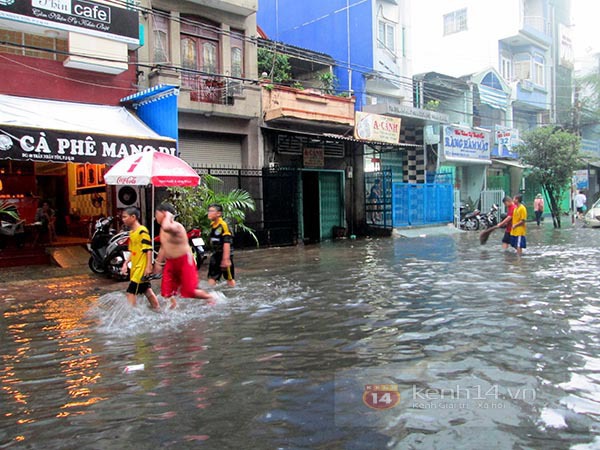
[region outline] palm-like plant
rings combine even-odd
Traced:
[[[176,187],[168,188],[169,200],[175,207],[178,213],[178,221],[183,224],[186,228],[199,227],[206,238],[210,230],[210,222],[207,216],[209,204],[220,204],[223,208],[223,218],[231,224],[237,230],[248,232],[254,238],[258,246],[258,240],[252,229],[245,224],[246,216],[246,211],[254,211],[256,207],[255,202],[247,191],[240,189],[235,189],[228,192],[223,192],[223,181],[215,176],[203,175],[201,184],[196,187]]]
[[[16,221],[19,220],[19,216],[17,208],[12,204],[7,201],[0,201],[0,218],[5,217],[7,216]]]

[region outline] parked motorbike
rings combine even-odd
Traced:
[[[123,263],[129,256],[128,248],[129,238],[129,231],[122,231],[118,233],[111,226],[114,217],[108,217],[102,217],[97,220],[91,240],[87,245],[88,250],[91,254],[88,264],[90,268],[94,273],[101,274],[106,274],[118,279],[128,279],[129,274],[122,274],[121,270]]]
[[[498,224],[498,220],[497,213],[499,209],[498,204],[493,204],[488,212],[480,215],[479,220],[481,228],[485,229],[490,228]]]
[[[478,230],[480,225],[480,212],[477,208],[471,212],[468,204],[461,204],[460,209],[459,227],[464,230],[473,231]]]
[[[187,232],[188,243],[192,251],[192,253],[196,262],[197,269],[199,269],[206,257],[205,243],[201,236],[201,230],[197,228],[193,228]],[[154,251],[158,253],[160,246],[160,237],[159,235],[154,238]]]

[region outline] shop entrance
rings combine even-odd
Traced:
[[[334,238],[334,228],[344,227],[344,186],[343,171],[318,171],[304,170],[300,172],[301,182],[299,205],[299,221],[301,232],[301,236],[305,242],[311,243]]]
[[[37,188],[37,192],[42,201],[48,201],[55,212],[56,218],[56,233],[63,235],[67,233],[66,217],[69,212],[68,193],[68,184],[66,174],[66,168],[64,164],[61,164],[64,172],[62,176],[47,175],[36,176]],[[59,165],[54,163],[49,163],[52,164]]]

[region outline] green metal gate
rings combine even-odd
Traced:
[[[333,238],[333,227],[339,227],[343,226],[343,221],[344,217],[343,210],[343,178],[341,173],[335,172],[321,172],[319,175],[320,191],[320,206],[321,228],[321,239],[325,240]]]

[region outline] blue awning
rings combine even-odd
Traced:
[[[493,108],[505,110],[508,106],[509,95],[503,91],[491,88],[487,86],[483,85],[478,85],[479,90],[480,100],[483,104],[484,103]]]
[[[179,87],[172,85],[161,84],[154,87],[144,90],[121,99],[121,103],[126,103],[130,104],[132,108],[136,110],[138,117],[142,120],[154,131],[163,136],[167,136],[177,140],[178,138],[178,116],[177,99],[179,92]]]

